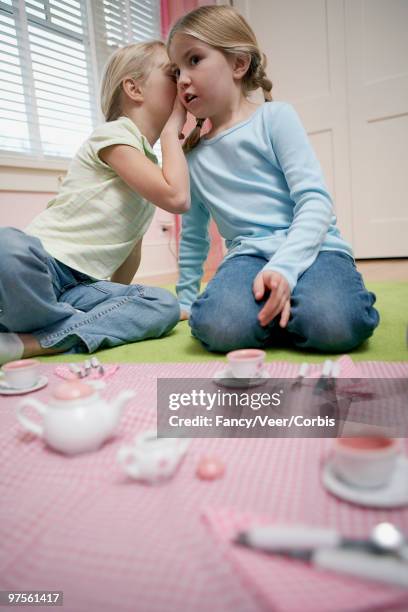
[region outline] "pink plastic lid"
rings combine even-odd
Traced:
[[[85,383],[81,382],[73,381],[75,382],[66,382],[60,385],[54,390],[53,395],[54,399],[65,400],[75,400],[91,396],[94,392],[94,389],[89,385]]]
[[[214,457],[203,457],[200,461],[197,467],[196,473],[199,478],[203,480],[214,480],[223,476],[225,471],[225,466],[218,458]]]

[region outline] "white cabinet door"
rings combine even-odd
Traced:
[[[344,237],[352,242],[356,257],[363,258],[408,256],[408,190],[405,184],[408,168],[408,0],[271,0],[234,0],[233,4],[248,18],[268,59],[268,74],[274,83],[273,98],[291,102],[299,112],[322,166],[328,186],[334,198],[339,227]]]
[[[234,0],[234,5],[248,20],[255,32],[260,46],[268,58],[267,73],[274,84],[272,92],[274,99],[289,101],[298,112],[321,164],[328,188],[333,197],[339,228],[346,239],[352,243],[352,221],[348,143],[347,101],[345,88],[346,70],[344,39],[344,0],[248,0]]]
[[[407,187],[408,167],[408,0],[346,0],[346,40],[348,75],[348,101],[350,121],[350,147],[353,209],[354,247],[356,256],[362,258],[408,256],[408,191]]]

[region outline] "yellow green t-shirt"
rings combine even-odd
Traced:
[[[157,159],[150,144],[128,117],[121,117],[117,120],[105,123],[96,128],[88,140],[82,145],[70,164],[69,170],[56,197],[51,200],[46,209],[37,216],[25,230],[29,234],[38,237],[49,254],[70,267],[97,279],[108,279],[124,261],[147,230],[154,214],[154,206],[135,192],[117,175],[113,169],[99,158],[99,152],[105,147],[116,144],[124,144],[136,148],[157,164]]]

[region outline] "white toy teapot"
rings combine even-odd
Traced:
[[[63,453],[71,455],[79,453],[94,451],[100,447],[102,443],[112,435],[119,421],[123,409],[127,401],[135,395],[133,391],[127,390],[122,391],[114,400],[107,401],[101,398],[97,390],[88,383],[79,382],[66,382],[58,386],[54,391],[48,405],[31,398],[25,399],[18,405],[17,416],[21,424],[29,431],[43,438],[48,445],[54,449]],[[23,412],[28,407],[32,407],[43,416],[43,424],[32,422]]]

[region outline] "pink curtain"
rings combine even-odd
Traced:
[[[179,18],[183,15],[203,5],[214,4],[215,2],[211,0],[161,0],[161,27],[163,38],[166,38],[171,25]]]
[[[166,39],[169,29],[174,22],[183,15],[192,10],[202,5],[214,4],[213,0],[161,0],[161,29],[163,39]],[[205,273],[211,273],[215,271],[223,259],[223,254],[222,239],[213,220],[211,222],[209,231],[210,233],[211,244],[210,251],[205,266]],[[181,217],[175,214],[175,220],[177,247],[178,252],[181,224]],[[187,135],[195,125],[195,121],[193,117],[189,115],[183,131]]]

